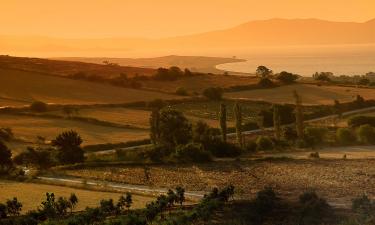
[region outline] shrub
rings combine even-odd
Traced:
[[[309,191],[304,193],[299,197],[299,215],[301,223],[302,224],[309,225],[330,224],[329,222],[332,220],[333,216],[333,211],[331,207],[324,198],[319,198],[317,194],[315,192]]]
[[[249,131],[259,129],[259,125],[255,122],[247,122],[242,125],[242,130],[245,131]]]
[[[51,167],[56,164],[55,159],[53,156],[53,151],[50,149],[35,149],[31,147],[27,147],[26,151],[22,152],[16,156],[15,156],[13,160],[16,164],[20,165],[24,164],[29,165],[29,164],[37,166],[41,169],[46,169]]]
[[[6,141],[10,141],[14,136],[14,135],[11,129],[9,128],[0,128],[0,140]]]
[[[346,128],[339,128],[336,132],[336,138],[339,143],[344,144],[351,144],[355,143],[356,139],[355,135],[353,133],[350,129]]]
[[[285,140],[290,141],[294,141],[296,140],[298,136],[297,137],[297,133],[296,129],[288,126],[289,127],[283,127],[282,130],[282,136]]]
[[[259,151],[263,151],[272,150],[274,148],[274,144],[270,138],[266,136],[261,136],[256,139],[257,150]]]
[[[245,149],[247,152],[256,152],[257,149],[257,145],[255,141],[251,141],[247,143],[246,142]]]
[[[320,156],[319,152],[312,152],[314,153],[310,153],[309,157],[312,158],[319,159],[320,157]]]
[[[5,171],[6,172],[11,168],[13,163],[12,160],[12,154],[10,150],[5,144],[0,141],[0,173]]]
[[[0,204],[0,219],[3,219],[7,217],[7,206],[1,203]]]
[[[207,98],[211,100],[221,100],[223,95],[223,89],[219,87],[210,87],[212,88],[208,88],[203,91],[203,95]]]
[[[235,157],[240,155],[241,153],[241,149],[237,146],[231,143],[225,142],[221,140],[215,140],[208,148],[207,150],[211,152],[215,157]]]
[[[183,96],[187,96],[188,94],[187,90],[185,88],[181,87],[180,87],[176,89],[175,93],[178,95]]]
[[[375,142],[375,131],[374,127],[371,126],[367,124],[366,125],[362,125],[358,128],[357,133],[358,140],[362,143],[367,144],[374,144]]]
[[[325,141],[326,136],[328,132],[328,129],[326,128],[314,127],[306,127],[304,131],[305,137],[305,141],[309,147],[314,147],[321,144]]]
[[[375,117],[373,116],[355,116],[350,118],[349,117],[348,124],[349,126],[354,128],[359,126],[369,124],[367,125],[375,126]]]
[[[367,195],[363,195],[363,196],[356,198],[352,200],[352,210],[359,215],[360,218],[359,219],[363,222],[368,221],[375,218],[375,202],[371,201],[368,197]]]
[[[201,144],[189,143],[190,144],[177,146],[175,155],[178,160],[184,162],[206,162],[211,160],[211,156],[210,152],[206,151]]]
[[[261,78],[259,82],[258,81],[258,86],[259,86],[263,88],[268,88],[273,87],[275,86],[273,82],[268,78]]]
[[[37,101],[33,102],[30,106],[30,110],[34,112],[38,112],[40,113],[42,112],[46,112],[48,109],[48,105],[45,103],[41,101]]]
[[[276,79],[277,79],[282,82],[288,84],[293,83],[298,79],[298,75],[284,71],[280,72],[276,77]]]

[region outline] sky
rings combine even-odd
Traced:
[[[35,35],[56,37],[73,38],[132,37],[138,37],[157,38],[183,35],[228,28],[250,21],[275,18],[315,18],[336,21],[346,21],[363,22],[375,18],[375,0],[0,0],[0,35]]]

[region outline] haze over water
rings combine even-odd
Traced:
[[[318,72],[327,71],[332,72],[336,75],[363,75],[370,71],[375,72],[375,45],[341,45],[339,46],[319,46],[297,47],[283,47],[255,48],[246,50],[242,50],[232,55],[239,58],[248,60],[246,62],[232,63],[218,65],[217,68],[228,71],[252,73],[255,71],[257,66],[264,65],[270,68],[275,72],[288,71],[304,76],[309,76],[318,71]]]

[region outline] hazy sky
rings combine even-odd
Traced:
[[[152,38],[188,34],[227,28],[252,20],[275,18],[315,18],[339,21],[350,21],[363,22],[375,17],[375,0],[0,0],[0,34],[19,35],[37,35],[63,37],[148,37]]]

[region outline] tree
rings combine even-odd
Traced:
[[[70,131],[66,131],[57,136],[53,141],[52,139],[52,145],[58,148],[58,154],[57,156],[59,160],[60,163],[64,164],[68,164],[79,163],[84,161],[84,152],[80,145],[83,143],[82,139],[78,133],[72,130]]]
[[[178,145],[182,145],[188,143],[192,138],[192,126],[186,117],[179,111],[168,108],[169,109],[162,110],[160,114],[159,126],[160,136],[160,140],[161,144],[171,147],[174,147]]]
[[[203,91],[203,95],[207,98],[211,100],[217,101],[222,99],[223,93],[223,89],[219,87],[210,87],[212,88],[208,88]]]
[[[342,106],[338,100],[334,100],[334,112],[340,119],[342,116],[342,112],[343,114],[342,110],[343,112]]]
[[[273,118],[274,130],[275,138],[278,140],[280,140],[281,134],[281,118],[280,114],[279,107],[278,105],[274,105],[273,108],[274,109],[273,114]]]
[[[0,173],[6,171],[7,171],[11,168],[13,164],[12,159],[12,154],[9,148],[1,141],[0,142],[0,169],[1,167]]]
[[[160,137],[160,113],[159,109],[153,109],[153,110],[150,117],[150,137],[151,141],[154,145],[158,144]]]
[[[363,125],[362,125],[358,128],[357,135],[360,142],[366,144],[374,144],[375,142],[375,128],[367,124]]]
[[[197,143],[200,143],[206,147],[210,144],[211,140],[213,137],[211,134],[210,128],[208,124],[200,120],[193,126],[193,141]]]
[[[344,144],[351,144],[355,143],[356,139],[351,130],[347,128],[339,128],[336,132],[336,138],[339,143]]]
[[[304,133],[304,127],[303,110],[302,101],[300,96],[296,90],[295,89],[293,93],[295,100],[295,104],[296,126],[297,134],[298,138],[303,139]]]
[[[227,139],[227,120],[226,105],[222,103],[220,106],[220,123],[222,138],[222,139],[225,143]]]
[[[237,102],[234,106],[234,113],[236,124],[235,122],[236,129],[237,143],[238,141],[239,146],[243,147],[243,143],[242,128],[242,114],[240,105]]]
[[[317,73],[313,74],[313,78],[318,81],[323,81],[330,82],[331,80],[330,76],[331,77],[333,77],[333,73],[331,72],[315,72]]]
[[[265,66],[261,66],[263,65],[259,66],[258,66],[256,70],[256,75],[260,76],[262,78],[266,78],[271,75],[272,75],[273,71],[268,68]]]
[[[272,150],[274,147],[274,145],[272,141],[269,137],[265,136],[260,136],[256,139],[257,149],[259,151],[263,151]]]
[[[30,110],[36,112],[40,113],[42,112],[46,112],[48,109],[48,105],[45,103],[40,101],[37,101],[33,102],[30,106]]]
[[[176,187],[176,203],[179,203],[182,207],[182,205],[185,200],[185,189],[179,186],[180,187]]]
[[[298,78],[298,75],[284,71],[280,72],[276,77],[276,79],[286,84],[294,83]]]
[[[78,203],[78,201],[79,201],[77,196],[73,193],[72,193],[69,198],[69,202],[70,204],[69,208],[70,208],[71,212],[71,214]]]
[[[186,89],[182,87],[178,87],[175,92],[177,96],[178,95],[183,96],[188,96],[189,95],[187,90]]]
[[[7,207],[7,211],[10,216],[16,216],[20,215],[20,213],[22,209],[22,203],[18,201],[19,200],[15,197],[11,200],[7,200],[6,205]]]
[[[0,203],[0,219],[2,219],[6,218],[8,213],[7,210],[7,206],[4,204]]]
[[[120,197],[118,201],[117,206],[120,211],[123,211],[126,207],[128,211],[129,210],[133,202],[132,200],[132,196],[131,193],[127,192],[125,197],[124,195],[120,196]]]

